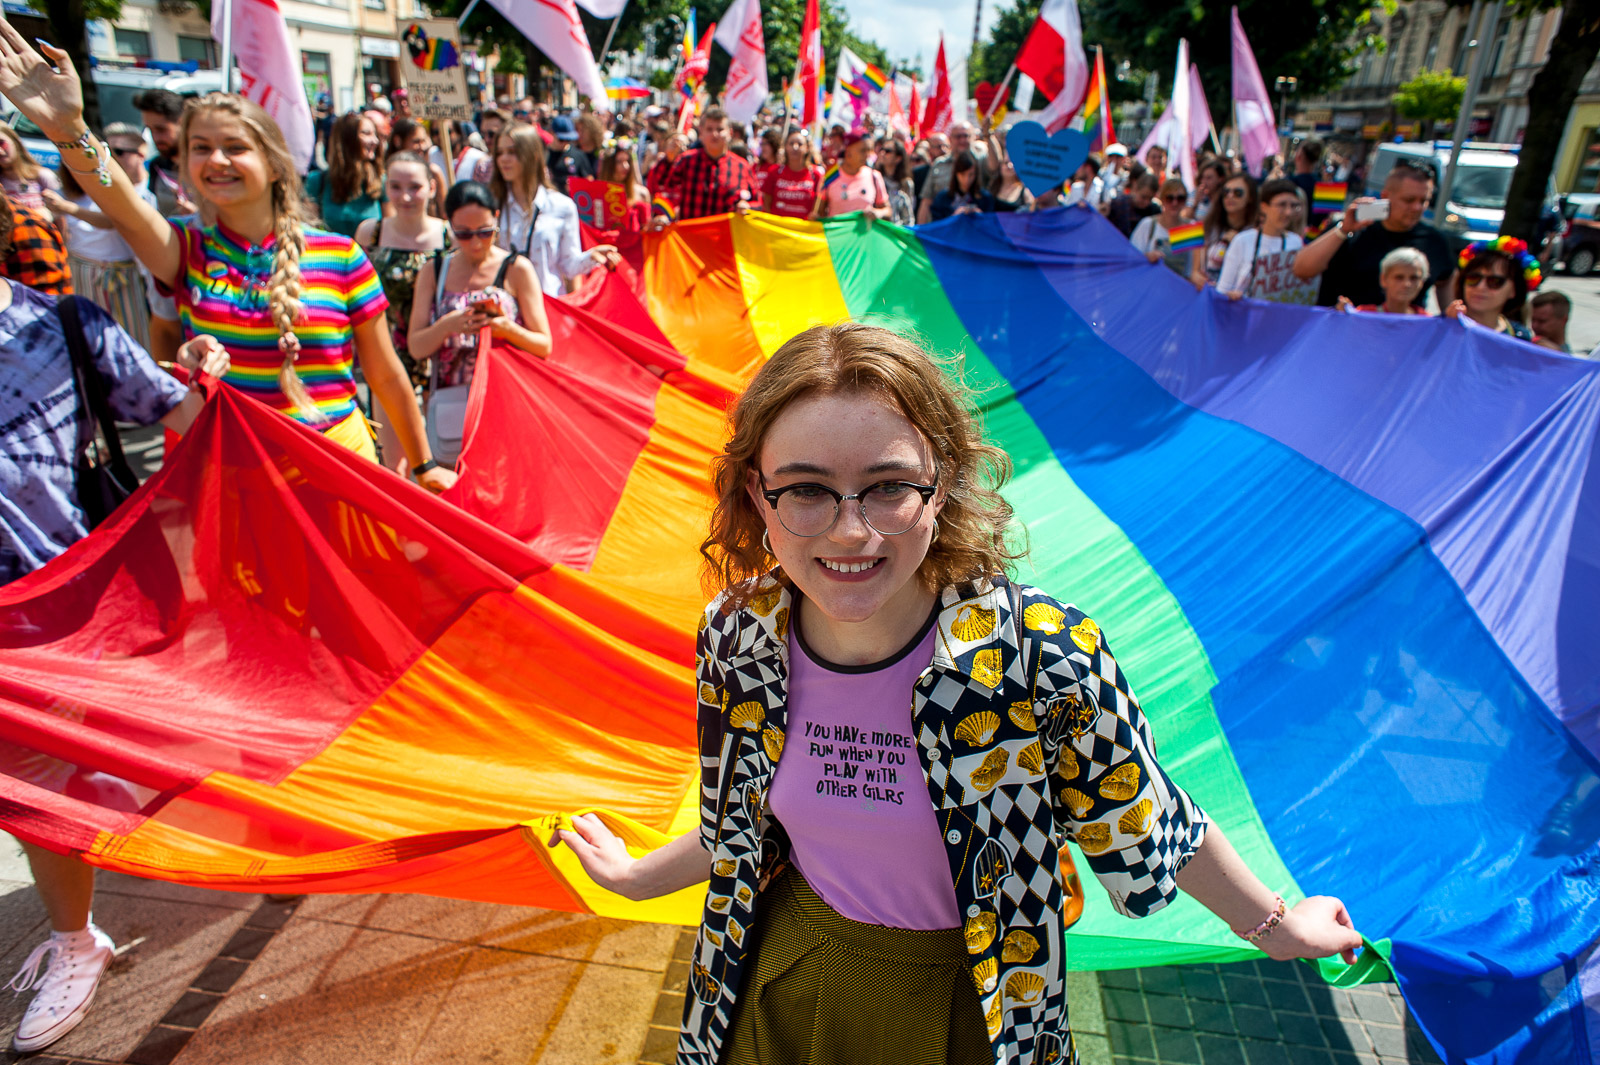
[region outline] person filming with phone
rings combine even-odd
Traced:
[[[1413,302],[1425,307],[1429,290],[1437,286],[1436,297],[1441,308],[1455,299],[1456,262],[1445,236],[1422,219],[1434,192],[1433,170],[1426,164],[1399,159],[1383,184],[1382,198],[1360,197],[1348,204],[1341,221],[1304,247],[1296,258],[1293,269],[1297,277],[1305,281],[1322,276],[1318,304],[1333,307],[1343,297],[1355,305],[1378,305],[1386,300],[1381,281],[1381,263],[1396,248],[1416,248],[1428,262],[1427,275]]]

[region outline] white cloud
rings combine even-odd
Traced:
[[[945,38],[947,59],[952,65],[970,51],[976,0],[843,0],[855,33],[883,46],[892,61],[913,60],[920,51],[924,69],[930,72],[942,30]],[[984,0],[983,31],[985,37],[992,28],[1002,4],[1009,6],[1011,0]]]

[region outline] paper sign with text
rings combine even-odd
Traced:
[[[425,119],[469,119],[471,110],[471,102],[468,95],[458,25],[453,19],[411,20],[403,25],[401,35],[403,50],[400,63],[414,114]]]

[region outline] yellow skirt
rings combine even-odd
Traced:
[[[922,931],[891,928],[851,921],[830,908],[791,865],[762,892],[758,938],[746,967],[732,1022],[718,1063],[727,1065],[992,1065],[993,1057],[961,929]]]
[[[358,408],[348,416],[323,430],[323,435],[330,440],[372,461],[377,463],[377,453],[374,441],[375,435],[363,412]]]

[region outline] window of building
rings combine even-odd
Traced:
[[[116,28],[113,33],[118,56],[149,59],[152,55],[149,33],[145,31]]]
[[[386,10],[386,0],[364,0],[364,4],[366,8],[374,10]]]
[[[1511,19],[1507,17],[1501,19],[1495,29],[1495,35],[1491,53],[1484,69],[1490,77],[1501,73],[1501,65],[1506,53],[1506,48],[1511,26]]]
[[[302,51],[302,61],[303,83],[309,100],[314,103],[320,93],[330,93],[331,77],[331,59],[329,53]]]
[[[1580,169],[1573,187],[1573,191],[1582,192],[1600,191],[1600,129],[1591,128],[1585,131],[1585,148],[1580,160]]]
[[[184,62],[195,60],[201,69],[211,69],[215,67],[215,43],[212,39],[181,35],[177,35],[179,61]]]
[[[1423,69],[1433,70],[1438,55],[1442,33],[1442,19],[1432,19],[1430,23],[1426,47],[1422,64]]]

